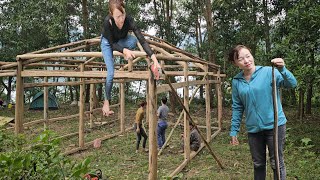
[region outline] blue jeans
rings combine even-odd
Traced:
[[[105,88],[105,92],[104,96],[105,100],[110,100],[111,98],[111,92],[113,84],[114,74],[114,68],[113,51],[112,47],[108,40],[102,36],[101,37],[101,49],[103,56],[107,69],[107,75]],[[121,39],[116,43],[119,45],[125,48],[129,49],[133,49],[135,48],[137,43],[137,39],[136,37],[131,35],[127,35],[126,38],[122,39]]]
[[[165,131],[167,127],[168,126],[166,121],[160,120],[159,119],[157,129],[157,133],[158,147],[161,148],[162,148],[162,147],[165,142]]]
[[[269,130],[265,130],[257,133],[248,133],[248,138],[249,142],[250,150],[252,157],[254,168],[254,179],[257,180],[265,180],[266,176],[266,146],[268,146],[270,160],[271,168],[273,169],[274,177],[275,180],[277,179],[275,161],[274,153],[273,136],[273,129]],[[284,161],[283,153],[285,142],[285,137],[286,125],[282,125],[278,127],[278,143],[279,159],[279,163],[281,180],[285,180],[286,178],[286,171]]]

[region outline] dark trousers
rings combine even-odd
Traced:
[[[248,137],[251,155],[252,157],[254,168],[254,179],[257,180],[265,180],[266,178],[266,146],[268,147],[271,167],[273,169],[274,175],[274,179],[276,180],[277,178],[276,173],[275,158],[274,154],[273,135],[273,129],[271,130],[266,130],[256,133],[248,133]],[[285,180],[286,178],[286,171],[284,161],[283,153],[285,141],[285,137],[286,125],[282,125],[278,127],[278,144],[280,172],[281,180]]]
[[[136,150],[140,149],[139,148],[140,143],[141,139],[141,135],[142,136],[144,137],[142,147],[144,148],[146,147],[146,143],[148,136],[147,136],[145,131],[142,126],[142,124],[139,124],[140,132],[135,134],[137,135],[136,142]],[[137,128],[137,124],[135,122],[134,126],[134,130],[138,129]]]

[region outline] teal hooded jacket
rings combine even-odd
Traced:
[[[244,79],[243,75],[243,71],[235,76],[232,81],[232,112],[231,129],[230,136],[236,136],[239,131],[242,119],[243,113],[245,116],[245,122],[248,133],[255,133],[260,131],[273,129],[274,123],[273,101],[272,94],[272,67],[268,67],[256,66],[255,72],[253,73],[249,82]],[[276,82],[277,86],[277,94],[278,116],[278,125],[280,126],[286,123],[286,118],[282,108],[279,92],[279,88],[292,88],[296,87],[297,83],[296,79],[290,71],[284,67],[279,70],[275,69]]]

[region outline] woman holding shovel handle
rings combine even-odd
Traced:
[[[232,110],[231,131],[230,133],[232,145],[238,145],[237,133],[239,132],[243,114],[245,114],[245,122],[248,133],[248,138],[250,150],[254,167],[254,180],[266,179],[266,147],[268,147],[271,166],[274,172],[274,179],[279,179],[276,170],[274,137],[274,115],[273,106],[272,83],[272,67],[268,67],[256,66],[252,55],[249,48],[243,45],[238,45],[230,51],[228,59],[236,66],[238,66],[242,71],[233,78],[232,85]],[[286,122],[287,120],[283,111],[281,103],[278,89],[276,90],[277,96],[276,100],[277,110],[278,143],[279,170],[281,179],[282,180],[286,179],[286,173],[283,153],[285,141]],[[283,58],[276,58],[271,60],[271,63],[278,68],[274,71],[276,87],[289,88],[293,88],[297,85],[297,81],[291,72],[285,68],[285,64]]]

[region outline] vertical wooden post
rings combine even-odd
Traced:
[[[124,133],[125,131],[125,87],[124,82],[121,82],[120,85],[120,129],[121,133]]]
[[[165,69],[165,65],[164,67],[165,63],[162,59],[160,62],[161,69],[162,68],[164,71]]]
[[[146,122],[145,123],[149,125],[149,120],[150,116],[149,118],[149,112],[148,114],[149,110],[149,105],[148,105],[150,101],[149,102],[149,97],[147,93],[146,98],[147,105],[146,108],[146,113],[147,111],[146,116]],[[149,91],[148,80],[146,83],[146,93],[150,92]]]
[[[150,74],[148,82],[148,97],[149,95],[147,106],[148,104],[149,124],[149,176],[149,180],[156,180],[157,178],[157,137],[156,133],[157,129],[156,130],[157,125],[156,106],[157,108],[156,91],[156,86],[155,80],[151,77],[151,73],[149,69],[149,74]],[[149,61],[148,64],[149,66]]]
[[[217,79],[219,83],[216,84],[215,87],[216,85],[217,99],[217,103],[218,107],[217,109],[218,113],[217,111],[218,116],[217,118],[219,130],[220,129],[222,128],[222,97],[221,84],[220,69],[219,69],[217,73],[218,74]]]
[[[80,96],[79,117],[79,147],[83,148],[84,146],[84,120],[85,102],[85,78],[80,78],[81,83],[80,86]],[[80,66],[80,71],[83,72],[84,72],[85,65],[82,63]]]
[[[189,120],[186,112],[184,110],[184,155],[185,159],[190,160],[190,131]],[[184,62],[184,81],[187,82],[187,86],[184,87],[183,95],[184,99],[184,105],[187,111],[188,110],[189,112],[189,93],[188,76],[188,66],[187,62]]]
[[[206,125],[207,142],[210,142],[211,140],[211,116],[210,99],[210,89],[209,76],[207,76],[206,79],[205,91],[206,99],[205,97],[206,103]],[[206,72],[208,72],[209,69],[207,64],[205,67],[206,68]]]
[[[93,128],[94,124],[93,126],[93,117],[94,119],[93,115],[93,111],[95,103],[94,100],[96,90],[95,88],[95,84],[90,84],[90,128]]]
[[[133,71],[133,61],[130,57],[128,60],[128,71],[131,72]]]
[[[24,91],[23,82],[23,78],[21,75],[21,73],[23,69],[23,65],[21,60],[17,59],[18,62],[16,80],[16,96],[15,115],[15,132],[16,134],[24,132],[23,131],[23,123],[24,107]]]
[[[44,99],[44,108],[43,106],[44,110],[43,108],[44,116],[44,129],[48,129],[48,95],[49,97],[48,92],[49,94],[48,90],[48,86],[45,86],[44,89],[44,95],[43,93]],[[48,77],[44,77],[44,80],[47,84],[48,80]]]

